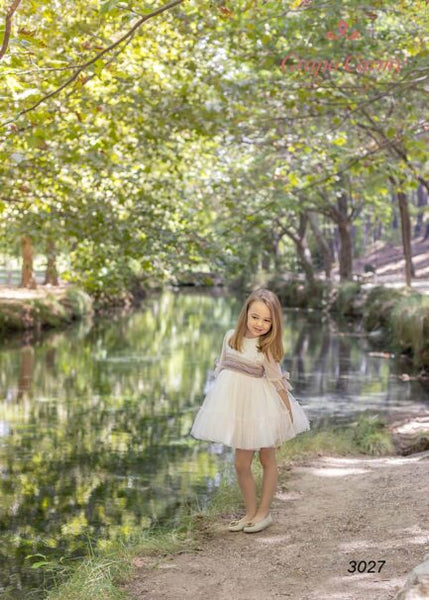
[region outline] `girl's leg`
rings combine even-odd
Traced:
[[[262,491],[261,502],[257,511],[252,520],[253,523],[265,519],[268,515],[270,510],[270,506],[276,490],[277,484],[277,478],[276,449],[271,447],[269,448],[262,448],[259,452],[259,458],[263,468]]]
[[[241,491],[246,509],[246,513],[245,517],[250,521],[253,517],[256,511],[257,504],[255,483],[251,469],[251,466],[254,454],[253,450],[236,449],[235,454],[235,467],[238,481]]]

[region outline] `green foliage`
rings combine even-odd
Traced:
[[[385,421],[378,415],[368,415],[362,414],[353,426],[353,441],[360,450],[366,454],[373,455],[381,455],[394,453],[394,446],[390,434],[385,431]]]
[[[398,351],[411,355],[414,365],[418,367],[427,365],[429,360],[429,298],[415,291],[406,289],[398,290],[377,286],[369,293],[365,303],[363,325],[367,332],[377,332],[379,343]],[[376,337],[373,342],[377,342]]]
[[[126,600],[128,596],[117,584],[119,579],[124,577],[127,573],[131,573],[132,569],[131,564],[124,559],[126,558],[117,552],[113,555],[107,556],[94,556],[83,561],[79,565],[75,570],[68,573],[68,578],[58,580],[59,586],[48,592],[46,596],[47,600]]]
[[[402,351],[411,353],[415,366],[424,366],[429,364],[429,297],[416,293],[410,293],[398,301],[394,307],[391,314],[391,324],[396,346]]]
[[[32,299],[21,299],[9,300],[0,302],[0,333],[4,334],[9,331],[14,330],[20,331],[35,327],[39,329],[45,327],[57,327],[68,323],[75,319],[81,318],[84,315],[92,312],[92,300],[87,294],[80,290],[71,288],[66,288],[62,294],[56,295],[47,293],[44,297]]]
[[[402,291],[381,286],[377,286],[372,288],[366,298],[363,314],[363,326],[365,330],[369,332],[380,329],[384,329],[387,336],[390,340],[392,334],[391,325],[391,312],[402,296]]]
[[[75,318],[80,318],[84,316],[92,313],[92,301],[91,297],[86,294],[81,290],[72,286],[66,288],[64,296],[61,301],[62,305],[66,307],[71,311]]]
[[[362,286],[357,282],[345,282],[338,285],[337,290],[337,297],[332,306],[333,310],[343,315],[357,316],[362,314]]]
[[[292,278],[287,280],[283,277],[275,277],[268,279],[267,286],[276,293],[284,306],[290,306],[302,308],[322,309],[326,307],[330,295],[332,290],[332,282],[323,280],[316,279],[312,285],[300,279],[294,279]]]
[[[378,415],[368,415],[364,413],[359,415],[358,419],[347,424],[322,426],[305,433],[289,441],[279,452],[279,457],[284,460],[291,461],[297,456],[308,456],[330,454],[344,456],[359,453],[370,455],[377,455],[394,454],[395,450],[390,435],[385,429],[386,422]]]

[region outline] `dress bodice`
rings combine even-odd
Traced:
[[[241,352],[229,346],[228,341],[234,332],[234,328],[227,331],[224,337],[221,354],[219,358],[216,362],[216,368],[214,374],[216,378],[222,368],[222,363],[230,359],[237,362],[241,362],[248,366],[259,367],[263,372],[266,378],[275,386],[277,390],[286,389],[286,391],[293,389],[289,381],[289,373],[282,370],[280,363],[268,359],[266,355],[258,350],[259,337],[249,338],[243,337],[242,351]]]
[[[263,353],[260,352],[257,347],[258,346],[259,338],[249,338],[243,337],[243,343],[241,352],[232,348],[226,342],[225,353],[226,357],[233,357],[238,360],[242,359],[248,362],[251,362],[257,365],[263,365],[264,359]],[[229,330],[228,335],[227,341],[235,330]]]

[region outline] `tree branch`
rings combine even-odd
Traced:
[[[8,45],[10,37],[12,23],[12,19],[13,15],[17,9],[21,1],[22,0],[13,0],[13,1],[6,14],[5,25],[5,30],[2,45],[0,49],[0,59],[2,59],[6,52]]]
[[[134,25],[122,36],[117,40],[97,54],[91,59],[79,66],[73,75],[68,78],[62,85],[44,96],[34,104],[27,108],[17,113],[14,118],[0,124],[0,127],[3,127],[17,119],[19,117],[33,110],[45,101],[61,92],[65,88],[78,78],[79,75],[84,69],[93,64],[103,56],[122,43],[132,37],[138,28],[146,21],[184,2],[186,0],[174,0],[166,5],[138,19]]]

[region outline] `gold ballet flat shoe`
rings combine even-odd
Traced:
[[[273,519],[270,513],[269,513],[267,517],[264,519],[255,523],[252,522],[247,525],[242,530],[246,533],[255,533],[263,530],[273,523]]]
[[[241,531],[243,530],[245,526],[250,524],[250,521],[244,517],[242,519],[234,521],[231,522],[228,527],[228,530],[233,532],[237,531]]]

